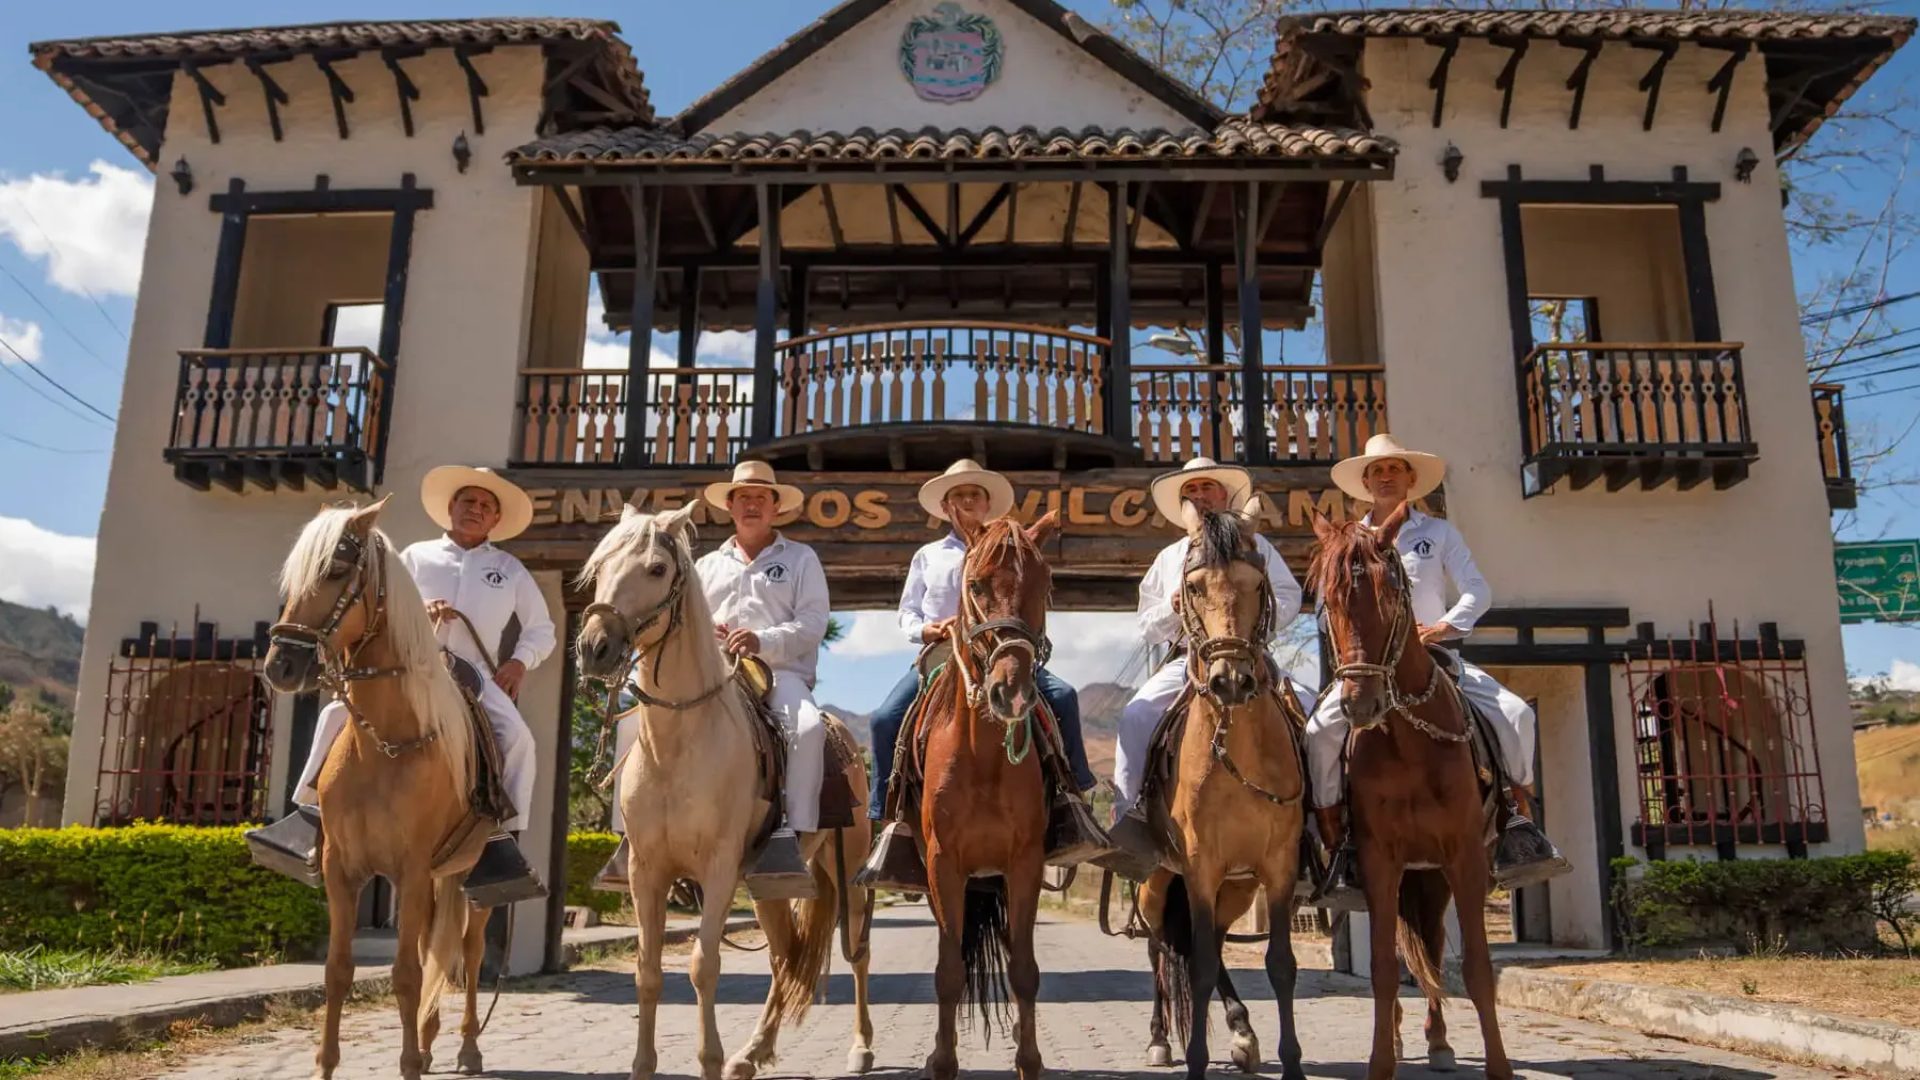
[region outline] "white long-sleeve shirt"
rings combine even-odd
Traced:
[[[760,656],[772,669],[797,673],[810,688],[815,680],[819,649],[829,622],[830,602],[825,573],[815,553],[809,546],[778,536],[749,563],[733,537],[697,561],[695,568],[717,625],[753,631],[760,639]]]
[[[1181,627],[1180,615],[1172,608],[1172,599],[1185,580],[1185,563],[1190,541],[1182,537],[1168,546],[1157,556],[1140,585],[1137,615],[1142,634],[1148,646],[1172,643]],[[1283,558],[1264,536],[1255,534],[1255,546],[1265,563],[1276,601],[1275,632],[1291,623],[1301,608],[1302,591]]]
[[[465,550],[445,536],[407,546],[399,557],[426,601],[443,600],[465,615],[498,664],[517,659],[531,671],[555,649],[555,627],[545,599],[531,575],[517,558],[487,542]],[[440,622],[435,634],[442,647],[469,661],[485,677],[489,668],[466,625],[456,618]],[[511,656],[499,656],[503,633],[516,616],[520,631]]]
[[[955,617],[960,607],[961,583],[966,555],[966,543],[956,534],[951,532],[943,538],[922,546],[913,557],[899,607],[899,623],[908,640],[917,644],[924,643],[924,628],[928,623]]]
[[[1445,621],[1463,636],[1470,632],[1479,618],[1491,607],[1493,593],[1479,570],[1463,537],[1449,521],[1411,510],[1395,541],[1410,585],[1414,616],[1419,625],[1430,626]],[[1446,586],[1449,579],[1460,596],[1449,608]]]

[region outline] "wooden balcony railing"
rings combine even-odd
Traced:
[[[1376,366],[1331,367],[1278,365],[1265,367],[1268,456],[1279,464],[1328,463],[1360,452],[1369,436],[1387,429],[1384,368]],[[1224,461],[1246,461],[1246,448],[1241,411],[1243,370],[1237,365],[1169,364],[1133,366],[1136,440],[1148,462],[1176,463],[1201,455]]]
[[[518,444],[513,457],[514,464],[617,467],[622,460],[630,381],[627,372],[610,369],[531,369],[523,371],[517,407]],[[656,465],[731,464],[748,442],[753,369],[733,367],[651,368],[644,381],[642,461]]]
[[[838,330],[782,342],[778,347],[780,397],[776,438],[834,429],[913,424],[1031,425],[1092,434],[1102,434],[1106,339],[1051,328],[1007,323],[904,322]]]
[[[182,349],[173,425],[165,455],[180,480],[203,490],[217,483],[237,491],[250,484],[269,490],[282,486],[303,489],[308,483],[330,490],[342,486],[370,492],[382,448],[385,421],[382,411],[388,365],[371,351],[357,347],[303,349]]]
[[[1830,510],[1853,509],[1857,504],[1857,485],[1851,474],[1850,448],[1843,408],[1844,387],[1840,384],[1815,384],[1811,388],[1817,440],[1827,491]]]
[[[1598,343],[1552,343],[1536,346],[1519,364],[1519,379],[1525,446],[1525,490],[1529,496],[1546,490],[1566,476],[1577,490],[1603,477],[1612,491],[1637,481],[1648,489],[1672,480],[1683,490],[1710,479],[1721,489],[1743,480],[1757,453],[1749,432],[1740,343],[1630,344]]]

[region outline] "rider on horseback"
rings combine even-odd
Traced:
[[[924,646],[948,639],[959,611],[966,543],[962,533],[1005,515],[1016,501],[1012,484],[1002,475],[964,458],[919,488],[919,504],[934,518],[954,525],[945,537],[923,546],[913,557],[899,607],[899,622],[909,641]],[[875,764],[868,817],[876,821],[884,819],[896,748],[902,725],[921,689],[921,673],[916,666],[905,673],[870,720]],[[1097,783],[1087,762],[1080,726],[1077,694],[1073,687],[1042,667],[1036,667],[1034,681],[1057,722],[1078,791],[1084,797]],[[1056,857],[1095,838],[1079,837],[1064,841],[1057,849],[1048,852],[1048,862],[1057,864]],[[1073,837],[1072,820],[1050,823],[1049,837]]]
[[[1536,717],[1525,701],[1477,667],[1446,649],[1444,666],[1454,677],[1467,701],[1486,719],[1497,740],[1510,795],[1492,864],[1494,880],[1504,888],[1520,888],[1566,872],[1571,867],[1527,814],[1533,771]],[[1419,642],[1430,647],[1466,637],[1491,604],[1491,593],[1460,533],[1447,521],[1411,509],[1395,543],[1408,580]],[[1343,824],[1343,752],[1350,729],[1339,693],[1325,694],[1306,728],[1311,785],[1320,829],[1335,854],[1328,873],[1329,907],[1352,907],[1358,898],[1357,860]],[[1439,487],[1446,468],[1441,457],[1408,450],[1385,432],[1369,439],[1363,454],[1340,461],[1332,470],[1332,480],[1347,496],[1372,505],[1364,521],[1375,529],[1406,502],[1422,498]],[[1460,597],[1450,608],[1445,602],[1448,578]]]
[[[488,469],[445,466],[429,471],[422,483],[422,500],[428,516],[445,531],[441,538],[409,545],[399,556],[420,590],[456,678],[486,711],[502,761],[503,786],[519,816],[501,822],[464,883],[471,899],[491,905],[544,896],[545,891],[513,840],[533,802],[537,766],[535,740],[514,704],[526,673],[549,656],[557,640],[547,604],[532,576],[516,557],[494,546],[523,532],[533,518],[532,502],[522,489]],[[271,849],[269,866],[303,865],[312,871],[300,879],[319,885],[317,781],[333,744],[350,719],[347,703],[335,700],[320,711],[317,730],[295,792],[296,812],[247,835],[248,843]],[[507,658],[495,665],[496,650],[511,649]],[[508,625],[518,623],[517,637],[508,640]]]
[[[1117,821],[1111,835],[1113,843],[1140,863],[1134,869],[1148,868],[1158,860],[1143,806],[1137,805],[1148,767],[1149,745],[1154,731],[1187,682],[1187,656],[1179,647],[1181,589],[1190,539],[1183,536],[1167,546],[1156,558],[1140,585],[1137,618],[1147,645],[1174,645],[1176,649],[1122,710],[1118,728],[1115,771]],[[1150,489],[1155,508],[1166,521],[1177,523],[1183,519],[1183,503],[1192,502],[1203,514],[1243,510],[1254,496],[1252,478],[1245,469],[1201,457],[1153,480]],[[1303,592],[1280,554],[1264,536],[1256,536],[1255,545],[1267,571],[1275,599],[1274,628],[1285,628],[1299,612]]]

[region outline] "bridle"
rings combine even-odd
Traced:
[[[1033,669],[1043,666],[1051,656],[1051,643],[1044,633],[1017,616],[987,620],[968,585],[973,569],[973,560],[970,553],[962,572],[962,595],[955,626],[953,660],[958,669],[966,701],[976,714],[993,716],[985,700],[985,676],[1003,657],[1016,652],[1025,652]],[[1018,765],[1032,748],[1032,714],[1030,710],[1022,716],[999,721],[1007,728],[1005,743],[1009,761]],[[1024,745],[1016,752],[1017,736],[1022,729],[1025,733]],[[1008,546],[1018,547],[1017,542],[1003,541]]]
[[[332,555],[330,567],[346,567],[350,577],[321,626],[316,628],[290,621],[277,622],[269,628],[271,645],[276,648],[304,650],[314,655],[320,664],[319,684],[345,705],[356,725],[372,739],[377,749],[391,759],[433,743],[438,737],[437,730],[401,743],[388,742],[350,699],[349,690],[353,682],[400,677],[408,672],[404,667],[372,667],[358,665],[358,656],[385,631],[387,585],[384,537],[375,531],[366,541],[350,532],[343,534]],[[366,600],[372,604],[364,634],[340,656],[327,644],[355,605]]]
[[[1204,670],[1217,660],[1246,662],[1256,667],[1256,689],[1263,694],[1271,689],[1276,677],[1264,644],[1272,639],[1277,624],[1277,603],[1267,571],[1255,550],[1239,549],[1230,560],[1252,566],[1261,575],[1260,608],[1250,637],[1207,634],[1200,616],[1192,604],[1181,604],[1181,637],[1191,651],[1185,674],[1195,690],[1224,712],[1228,708],[1205,682]],[[1183,589],[1186,574],[1206,567],[1205,553],[1199,543],[1191,543],[1181,572]]]
[[[1386,716],[1401,715],[1417,730],[1439,742],[1466,743],[1470,737],[1466,732],[1455,733],[1442,730],[1416,715],[1414,710],[1432,701],[1445,681],[1438,663],[1433,665],[1426,688],[1418,694],[1405,695],[1398,686],[1397,669],[1414,629],[1411,585],[1396,553],[1392,558],[1384,559],[1393,587],[1394,602],[1387,636],[1386,657],[1378,665],[1367,660],[1365,646],[1357,632],[1353,634],[1353,649],[1358,659],[1346,660],[1347,649],[1342,649],[1342,662],[1332,673],[1335,682],[1352,678],[1376,677],[1382,679],[1387,696]],[[1364,569],[1363,557],[1357,550],[1351,557],[1349,569],[1349,600]]]
[[[598,616],[618,628],[615,636],[627,644],[628,658],[619,675],[608,682],[609,704],[606,714],[609,719],[613,716],[612,701],[622,684],[626,684],[633,671],[650,652],[654,657],[654,678],[658,681],[664,646],[684,625],[681,602],[687,582],[694,572],[690,559],[679,543],[669,539],[667,543],[673,553],[674,578],[663,598],[635,617],[629,617],[612,604],[596,601],[583,608],[582,619]],[[648,707],[676,711],[691,710],[711,700],[733,684],[740,664],[740,657],[732,656],[728,672],[721,680],[694,697],[681,700],[661,698],[648,693],[635,681],[629,685],[637,700]],[[665,618],[666,628],[651,644],[642,643],[641,637]]]

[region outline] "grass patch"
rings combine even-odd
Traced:
[[[1672,987],[1920,1027],[1920,958],[1833,958],[1793,955],[1754,955],[1663,960],[1544,963],[1526,965],[1579,978]]]
[[[0,993],[114,984],[141,983],[162,977],[213,970],[218,966],[211,960],[190,960],[138,952],[46,949],[43,945],[35,945],[23,950],[0,952]],[[0,1073],[0,1080],[7,1080],[6,1073]]]

